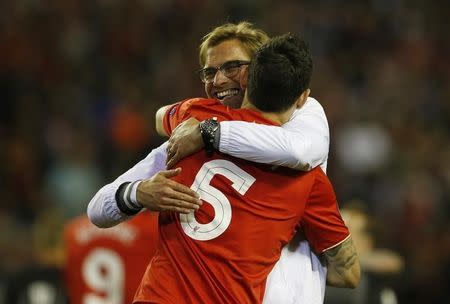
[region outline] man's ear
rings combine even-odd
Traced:
[[[239,83],[240,81],[240,86],[242,90],[246,90],[248,81],[248,66],[243,66],[241,69]]]
[[[306,89],[300,96],[297,100],[296,105],[296,106],[298,109],[302,107],[305,103],[310,94],[310,89]]]

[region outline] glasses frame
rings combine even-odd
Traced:
[[[217,67],[209,67],[203,68],[197,71],[197,75],[198,74],[201,81],[206,84],[211,83],[213,82],[215,77],[219,71],[225,76],[229,78],[235,76],[235,74],[227,72],[226,69],[229,68],[237,68],[237,73],[243,65],[250,65],[250,61],[242,60],[230,60]],[[205,77],[205,71],[208,71],[206,70],[211,70],[215,71],[212,78],[208,81]]]

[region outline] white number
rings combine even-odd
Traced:
[[[84,304],[120,304],[124,302],[124,266],[120,256],[112,250],[104,249],[96,249],[86,257],[82,266],[82,271],[83,277],[87,285],[96,291],[104,294],[106,296],[99,296],[93,293],[88,294],[84,296],[83,301]]]
[[[228,227],[231,221],[232,213],[231,204],[225,195],[218,189],[210,185],[212,178],[217,174],[223,175],[231,181],[234,189],[242,195],[244,195],[255,181],[255,178],[250,175],[234,164],[229,161],[217,159],[204,164],[197,174],[191,188],[200,194],[201,199],[211,204],[214,209],[215,215],[214,219],[210,222],[206,224],[199,224],[195,218],[194,213],[184,214],[180,214],[181,224],[184,231],[190,238],[203,241],[214,239],[223,233]]]

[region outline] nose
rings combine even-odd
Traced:
[[[215,75],[214,77],[213,84],[216,85],[226,82],[229,78],[225,76],[221,70],[218,70]]]

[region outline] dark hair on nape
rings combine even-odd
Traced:
[[[272,112],[277,113],[282,112],[290,108],[300,96],[309,86],[312,73],[312,59],[308,45],[304,40],[290,33],[284,35],[275,37],[271,39],[258,50],[253,57],[249,67],[248,84],[247,88],[249,100],[260,110],[264,112]]]

